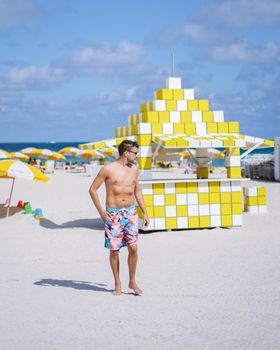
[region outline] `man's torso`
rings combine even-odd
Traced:
[[[135,165],[130,166],[124,166],[117,162],[112,162],[108,167],[108,176],[105,181],[106,191],[106,207],[116,208],[120,208],[129,206],[134,204],[134,192],[137,179],[137,169]]]

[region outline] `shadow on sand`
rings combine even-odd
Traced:
[[[95,230],[104,230],[104,224],[101,219],[97,218],[98,219],[79,219],[66,222],[61,224],[58,224],[46,218],[40,221],[40,226],[41,226],[47,229],[57,229],[78,228],[87,228]]]
[[[39,281],[34,282],[34,285],[43,286],[63,287],[76,289],[79,290],[89,290],[97,292],[111,292],[112,294],[113,290],[111,289],[107,289],[105,284],[95,283],[91,284],[91,282],[82,281],[68,280],[47,279],[42,279]]]
[[[4,204],[0,204],[0,219],[3,218],[7,217],[6,216],[7,211],[7,207],[4,206]],[[10,206],[9,216],[11,216],[21,211],[23,210],[21,209],[16,206]]]
[[[48,279],[42,279],[33,283],[35,284],[33,285],[42,286],[63,287],[76,289],[79,290],[87,290],[97,292],[107,292],[112,293],[114,289],[107,289],[105,284],[87,282],[85,281],[66,280]],[[132,292],[122,292],[122,294],[130,295],[135,296],[140,296]]]

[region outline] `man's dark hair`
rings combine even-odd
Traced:
[[[121,156],[125,151],[129,151],[134,147],[139,148],[139,147],[138,143],[130,140],[126,140],[122,141],[118,147],[119,155]]]

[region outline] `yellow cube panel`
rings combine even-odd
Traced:
[[[241,168],[239,167],[228,167],[227,170],[227,177],[230,178],[241,178]]]
[[[227,140],[223,140],[223,146],[227,147],[234,146],[235,143],[233,139],[229,139]]]
[[[189,111],[196,110],[198,110],[198,100],[189,100],[187,101],[188,109]]]
[[[178,138],[177,140],[176,138],[176,145],[179,146],[187,146],[185,147],[189,146],[189,142],[186,140],[182,138]]]
[[[197,193],[198,191],[198,183],[194,182],[193,183],[189,182],[191,183],[187,183],[187,193]]]
[[[273,147],[275,146],[275,142],[272,140],[264,140],[264,145],[268,146]]]
[[[209,177],[209,168],[207,167],[205,168],[197,168],[197,178],[202,178],[200,179],[207,178]]]
[[[163,132],[163,128],[162,123],[153,123],[152,126],[152,134],[162,134]]]
[[[167,100],[166,103],[166,110],[169,111],[176,111],[177,109],[177,104],[175,100]]]
[[[210,221],[210,217],[208,216],[200,216],[199,220],[200,226],[201,228],[205,227],[203,228],[209,227],[211,226]]]
[[[173,92],[173,99],[176,100],[183,100],[184,98],[184,90],[182,89],[174,89]]]
[[[148,112],[143,112],[142,115],[142,122],[157,123],[159,122],[159,117],[158,112],[152,111],[146,111]]]
[[[233,149],[235,150],[232,152],[232,149],[234,148],[227,148],[226,151],[226,156],[229,156],[231,154],[233,156],[239,156],[240,154],[240,148],[238,147]]]
[[[159,112],[159,122],[161,123],[166,122],[170,122],[170,116],[169,112],[164,111],[160,111],[162,112]]]
[[[184,124],[185,128],[185,133],[188,135],[195,135],[196,133],[196,124],[194,123],[186,123]]]
[[[211,111],[203,111],[202,116],[202,121],[208,123],[213,122],[213,112]]]
[[[174,123],[173,126],[174,130],[174,134],[181,134],[185,133],[184,124],[182,123]]]
[[[242,203],[242,193],[240,192],[232,192],[231,196],[232,198],[232,203]]]
[[[209,202],[209,194],[207,193],[198,193],[198,200],[199,204],[208,204]]]
[[[259,187],[258,186],[257,191],[258,196],[265,196],[266,195],[266,191],[265,187]]]
[[[229,192],[222,192],[221,194],[220,192],[221,199],[221,203],[231,203],[231,193]]]
[[[147,111],[147,104],[146,103],[142,103],[140,106],[140,109],[142,113]]]
[[[177,219],[175,218],[167,218],[165,219],[166,225],[166,229],[173,229],[177,228]]]
[[[151,206],[146,206],[147,213],[149,218],[153,218],[154,216],[154,207],[153,206],[149,207]]]
[[[216,193],[220,191],[220,183],[218,182],[209,182],[208,186],[209,188],[209,192],[214,192]]]
[[[258,201],[257,196],[253,196],[251,197],[245,197],[245,201],[247,205],[251,206],[255,206],[258,205]]]
[[[187,184],[185,183],[177,183],[175,184],[176,188],[176,193],[187,193]]]
[[[201,111],[209,111],[209,101],[207,100],[198,100],[198,109]]]
[[[242,203],[232,203],[232,214],[242,214]]]
[[[191,123],[192,121],[192,115],[190,111],[182,111],[180,112],[181,122],[184,123]]]
[[[229,133],[239,133],[239,122],[228,122],[228,129]]]
[[[145,204],[147,206],[153,206],[154,202],[153,204],[153,195],[143,195]]]
[[[221,207],[221,214],[224,215],[231,215],[232,211],[232,207],[231,204],[222,204]]]
[[[138,165],[139,169],[151,169],[152,165],[152,158],[138,158]]]
[[[232,226],[232,216],[230,215],[222,215],[222,225],[223,227],[227,227]]]
[[[154,184],[152,185],[153,189],[153,193],[156,194],[164,194],[164,184],[162,183],[157,183],[159,184]]]
[[[139,206],[138,207],[137,205],[136,210],[138,214],[139,218],[143,218],[143,213]]]
[[[258,196],[258,205],[266,205],[267,204],[266,201],[266,196]]]
[[[176,195],[174,194],[165,194],[165,205],[169,206],[174,205],[176,205]]]
[[[132,130],[132,135],[137,135],[138,131],[137,133],[138,129],[137,131],[137,125],[136,124],[131,126],[133,127],[131,128]]]
[[[226,133],[230,132],[228,130],[228,122],[219,122],[218,124],[217,122],[218,128],[218,133]]]
[[[178,216],[182,216],[186,217],[188,214],[187,206],[185,205],[178,205],[176,208],[177,217]]]
[[[199,217],[197,216],[191,216],[193,217],[188,217],[188,224],[189,228],[197,228],[201,227],[199,225]]]
[[[164,218],[165,216],[165,207],[163,206],[155,206],[154,209],[154,217],[157,218]]]
[[[206,125],[207,129],[207,133],[217,133],[218,131],[218,129],[217,124],[219,123],[207,123]]]
[[[150,146],[152,143],[152,136],[150,135],[138,135],[137,140],[137,141],[140,147],[141,146]]]
[[[176,141],[171,139],[163,139],[162,142],[162,146],[169,147],[176,146]]]
[[[173,91],[170,89],[163,89],[156,91],[156,95],[157,99],[172,100],[173,98]]]
[[[210,204],[219,204],[221,202],[220,199],[220,193],[211,193],[209,194]]]

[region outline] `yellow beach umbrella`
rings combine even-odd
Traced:
[[[65,157],[61,154],[57,152],[47,149],[40,149],[40,154],[37,156],[40,157],[45,158],[51,160],[65,160]]]
[[[29,148],[25,148],[21,150],[21,152],[29,156],[38,156],[40,153],[40,149],[39,149],[32,147],[27,147]]]
[[[68,156],[77,156],[79,154],[80,150],[78,148],[74,147],[66,147],[58,151],[58,153]]]
[[[7,217],[9,214],[10,204],[13,190],[14,186],[15,178],[22,178],[28,180],[33,180],[37,181],[46,182],[49,180],[48,177],[39,170],[36,168],[28,164],[22,162],[18,160],[2,160],[4,161],[0,161],[0,178],[12,178],[13,180],[9,198],[9,201],[7,211]]]
[[[80,151],[77,156],[78,157],[89,159],[96,159],[104,157],[95,150],[80,150]]]
[[[23,153],[18,151],[19,152],[11,152],[10,155],[12,159],[27,160],[29,157]]]
[[[6,159],[11,158],[10,153],[2,149],[0,149],[0,159]]]
[[[105,148],[107,149],[103,149],[102,152],[105,156],[114,157],[116,157],[118,153],[118,151],[112,148]]]

